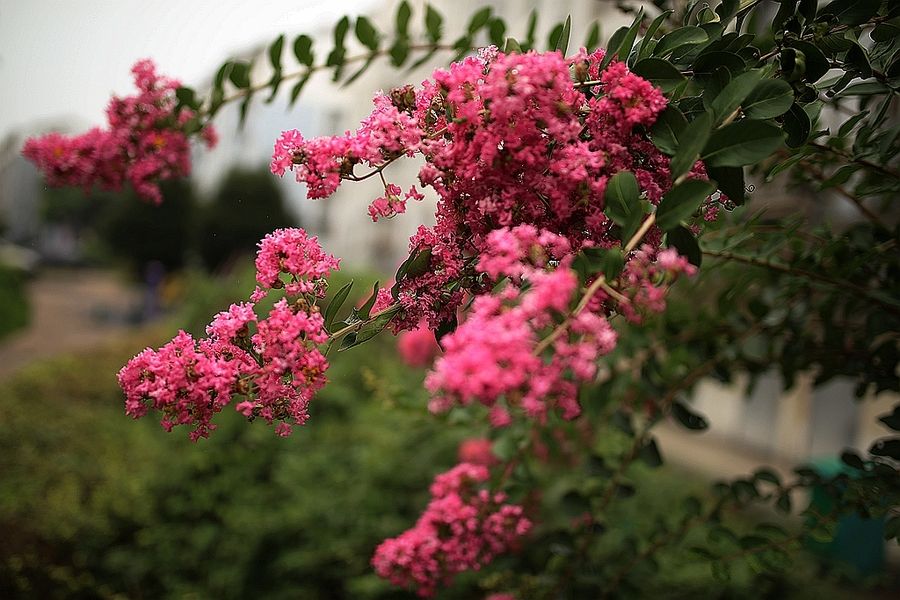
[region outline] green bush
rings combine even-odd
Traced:
[[[30,312],[25,283],[26,275],[18,270],[0,264],[0,339],[28,324]]]
[[[295,221],[286,211],[282,194],[273,175],[266,169],[251,170],[238,168],[229,173],[210,203],[201,208],[199,219],[197,249],[206,267],[211,270],[218,269],[234,257],[255,252],[256,245],[263,236],[277,228],[295,225]]]

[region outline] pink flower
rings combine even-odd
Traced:
[[[432,597],[439,585],[448,585],[455,574],[468,570],[477,570],[489,563],[497,556],[515,549],[522,537],[530,531],[532,524],[525,516],[522,506],[505,503],[507,497],[502,493],[491,494],[480,486],[490,477],[485,466],[461,463],[449,471],[437,476],[431,488],[432,499],[414,527],[404,532],[400,536],[386,540],[379,545],[372,559],[376,573],[396,585],[414,587],[420,597]]]
[[[123,98],[112,97],[106,112],[108,129],[95,128],[82,135],[68,137],[55,133],[27,140],[22,151],[45,175],[50,186],[72,185],[88,189],[96,185],[106,189],[118,190],[127,181],[141,197],[158,204],[162,201],[159,181],[189,176],[191,168],[188,122],[195,116],[190,109],[183,108],[176,114],[175,90],[181,85],[177,80],[157,75],[152,60],[141,60],[132,68],[137,94]],[[211,125],[205,125],[197,133],[209,148],[217,143],[217,134]]]
[[[397,345],[401,358],[405,364],[414,367],[424,367],[429,366],[440,351],[433,332],[424,325],[416,329],[402,332],[398,336]]]

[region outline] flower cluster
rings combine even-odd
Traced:
[[[152,60],[141,60],[131,68],[137,93],[123,98],[113,97],[106,111],[108,125],[106,129],[95,128],[83,134],[71,137],[53,133],[27,140],[23,149],[24,156],[33,162],[45,175],[49,184],[55,186],[71,185],[88,189],[96,185],[106,189],[118,190],[127,181],[141,197],[159,204],[162,200],[158,181],[188,176],[191,169],[188,125],[196,115],[188,108],[176,112],[175,90],[181,85],[177,80],[158,75]],[[217,142],[216,131],[207,124],[197,132],[210,148]]]
[[[305,181],[309,197],[320,198],[332,194],[342,182],[382,173],[398,157],[420,154],[425,161],[419,172],[420,183],[438,195],[435,227],[421,230],[411,239],[410,252],[431,251],[429,270],[401,278],[394,298],[403,306],[394,329],[416,328],[423,317],[433,329],[454,316],[466,292],[480,293],[479,280],[464,257],[483,255],[492,230],[524,224],[560,235],[573,251],[586,246],[613,247],[625,243],[603,209],[608,178],[625,169],[634,173],[647,201],[656,205],[672,184],[668,158],[654,146],[646,133],[667,104],[664,95],[648,81],[630,72],[624,63],[614,61],[601,72],[602,50],[589,54],[583,50],[568,60],[558,52],[505,54],[492,49],[436,71],[420,88],[405,86],[376,96],[372,113],[355,132],[304,140],[297,131],[286,131],[275,145],[271,171],[282,175],[290,167],[300,181]],[[385,195],[373,201],[368,210],[373,219],[388,217],[406,209],[398,185],[385,183]],[[658,248],[663,235],[653,226],[644,239]],[[573,80],[572,71],[592,80],[589,85]],[[702,164],[698,162],[690,176],[705,177]],[[370,169],[365,175],[354,172],[357,165]],[[420,193],[413,189],[406,196],[419,198]]]
[[[522,506],[506,503],[506,494],[499,492],[491,492],[478,486],[488,481],[490,473],[486,466],[467,463],[461,463],[449,471],[436,476],[430,490],[432,499],[414,527],[397,537],[386,540],[377,547],[372,562],[377,574],[400,586],[414,586],[421,597],[433,597],[439,585],[447,585],[455,574],[468,570],[477,570],[492,561],[496,556],[514,549],[519,541],[531,528],[531,522],[525,517]]]
[[[241,398],[234,408],[249,418],[261,417],[269,423],[277,422],[276,433],[288,436],[292,424],[301,425],[308,419],[308,405],[313,396],[326,382],[327,361],[318,347],[328,341],[323,318],[314,302],[324,296],[326,276],[338,266],[335,259],[322,251],[315,238],[308,238],[302,229],[284,229],[271,233],[261,242],[257,258],[257,280],[268,288],[278,287],[282,273],[291,279],[286,288],[286,296],[277,301],[264,318],[258,317],[255,302],[238,303],[217,314],[206,330],[208,337],[197,340],[183,331],[158,350],[146,348],[119,371],[118,380],[126,395],[126,413],[135,418],[143,416],[152,408],[163,412],[162,424],[168,430],[177,425],[192,425],[191,439],[206,438],[215,427],[210,420],[237,396]],[[259,288],[254,296],[265,293]]]
[[[454,332],[443,339],[444,350],[426,379],[426,386],[434,395],[429,408],[442,413],[457,404],[467,405],[477,401],[491,408],[490,419],[494,426],[506,426],[511,420],[511,410],[520,408],[530,417],[543,422],[551,409],[558,409],[566,420],[574,418],[582,412],[577,400],[577,382],[589,380],[595,375],[597,358],[615,348],[616,335],[603,314],[583,311],[571,318],[566,316],[578,290],[578,278],[569,267],[572,258],[566,238],[524,224],[511,229],[503,228],[489,233],[478,267],[495,278],[510,277],[512,282],[499,293],[476,296],[466,321]]]
[[[406,365],[413,367],[429,367],[440,351],[433,332],[424,325],[416,329],[401,332],[398,336],[397,345],[401,358]]]

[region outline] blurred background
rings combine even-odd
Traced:
[[[374,576],[367,563],[376,544],[410,526],[425,504],[430,477],[454,464],[458,442],[487,430],[447,426],[426,414],[423,371],[402,365],[389,334],[376,341],[379,351],[360,350],[336,357],[330,384],[312,406],[312,424],[281,440],[263,425],[247,426],[239,416],[224,413],[212,439],[192,445],[184,434],[166,434],[151,418],[137,423],[126,418],[114,374],[134,353],[167,340],[179,328],[201,333],[210,316],[253,289],[252,256],[257,240],[276,227],[301,226],[319,237],[325,248],[343,260],[337,287],[352,275],[364,291],[406,257],[408,236],[434,216],[431,197],[393,220],[371,223],[365,206],[381,192],[374,181],[347,187],[325,201],[306,201],[302,185],[270,175],[267,164],[275,138],[285,129],[298,128],[307,137],[352,129],[369,111],[373,91],[420,80],[450,57],[440,55],[410,74],[379,64],[350,86],[338,89],[326,75],[314,78],[293,109],[287,110],[287,88],[273,104],[255,104],[242,128],[234,105],[215,119],[222,140],[214,151],[196,150],[192,178],[166,184],[162,206],[147,205],[128,191],[112,194],[48,188],[19,152],[26,137],[50,131],[76,133],[101,124],[109,95],[131,93],[130,66],[140,58],[153,57],[161,72],[203,91],[223,59],[259,57],[280,33],[314,35],[318,48],[329,48],[332,25],[344,14],[364,14],[389,31],[397,3],[391,0],[149,3],[132,1],[0,0],[0,293],[0,597],[380,598],[405,596]],[[813,390],[809,377],[785,394],[774,374],[762,378],[748,398],[744,386],[703,383],[696,405],[713,423],[708,433],[688,436],[672,428],[659,433],[670,464],[625,518],[639,518],[643,506],[664,506],[671,494],[705,489],[710,479],[745,474],[765,462],[786,473],[796,462],[836,455],[845,446],[864,447],[877,435],[874,418],[897,401],[893,396],[852,404],[852,383],[838,381]],[[883,597],[873,585],[894,568],[878,536],[859,526],[849,560],[825,569],[812,558],[775,587],[774,597]],[[529,11],[538,9],[540,32],[571,13],[574,40],[581,40],[591,21],[600,19],[603,39],[632,18],[611,1],[498,0],[493,2],[432,0],[445,16],[445,30],[459,31],[477,6],[490,5],[505,18],[513,35],[524,30]],[[659,578],[667,597],[704,597],[714,582],[686,558]],[[729,584],[716,583],[716,597],[759,597],[758,584],[750,574]],[[750,199],[775,207],[787,192],[772,185]],[[817,218],[846,219],[842,205],[823,199]],[[413,182],[418,165],[411,161],[392,170],[402,187]],[[464,579],[451,597],[476,597],[476,583]],[[425,3],[410,1],[417,16]]]

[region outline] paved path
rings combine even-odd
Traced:
[[[71,269],[44,269],[27,285],[31,306],[31,320],[27,327],[0,340],[0,376],[5,376],[34,360],[64,353],[70,353],[94,346],[129,328],[128,315],[140,302],[140,293],[116,273],[103,270]]]

